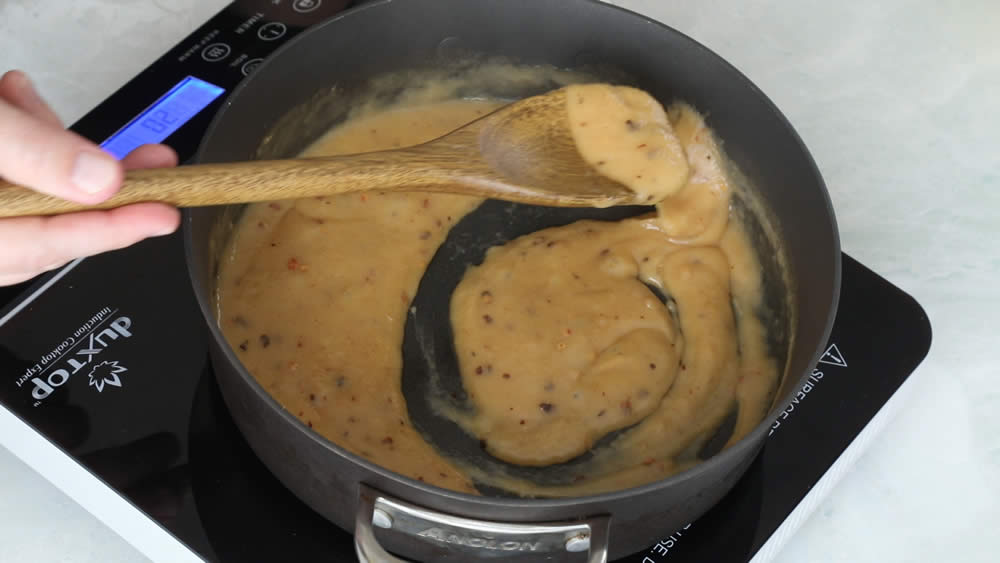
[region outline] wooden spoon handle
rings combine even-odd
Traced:
[[[92,209],[108,209],[139,202],[160,202],[182,207],[190,207],[322,196],[354,191],[391,188],[406,185],[414,189],[441,182],[441,174],[434,168],[440,164],[418,151],[397,150],[340,157],[188,165],[172,168],[128,171],[120,191],[107,201],[96,205],[84,205],[49,196],[0,180],[0,217],[59,214]]]

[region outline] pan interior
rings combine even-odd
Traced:
[[[564,485],[574,472],[569,470],[588,462],[589,453],[568,462],[540,468],[530,468],[502,462],[486,453],[476,438],[466,433],[455,422],[441,415],[434,403],[442,400],[460,408],[469,408],[458,369],[449,314],[450,297],[468,266],[481,263],[487,249],[541,229],[565,225],[583,219],[614,221],[654,211],[651,207],[617,207],[606,209],[553,208],[488,200],[454,226],[428,266],[413,301],[404,331],[402,389],[413,426],[440,452],[484,472],[504,474],[541,485]],[[444,78],[458,78],[482,68],[483,58],[474,58],[445,66],[388,74],[347,86],[336,86],[319,92],[309,101],[282,117],[256,151],[255,158],[268,158],[295,155],[326,131],[349,118],[360,102],[388,106],[406,94],[406,85]],[[733,200],[733,212],[742,218],[762,266],[765,291],[762,309],[754,312],[767,324],[770,354],[784,367],[791,344],[791,291],[775,235],[748,185],[738,185]],[[480,83],[477,88],[457,91],[461,97],[514,99],[544,92],[562,85],[561,79],[536,82],[502,83]],[[609,68],[588,68],[575,74],[575,81],[594,80],[647,88],[641,81]],[[695,454],[701,460],[716,454],[731,435],[734,416],[730,415]],[[215,225],[212,241],[227,240],[240,215],[240,207],[231,207]],[[482,484],[479,492],[492,496],[511,496],[504,491]],[[606,447],[624,429],[603,438],[595,448]],[[220,250],[227,245],[216,242],[214,246]]]

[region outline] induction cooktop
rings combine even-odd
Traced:
[[[187,274],[179,233],[80,261],[15,287],[0,288],[0,362],[7,376],[0,388],[0,441],[148,556],[156,560],[234,562],[289,560],[356,560],[352,535],[320,517],[282,486],[255,457],[230,418],[215,383],[207,351],[207,334]],[[664,528],[661,541],[621,560],[629,563],[766,561],[775,553],[898,406],[903,383],[928,352],[932,332],[925,313],[913,298],[845,254],[839,312],[825,352],[791,403],[774,424],[763,451],[734,490],[706,515],[678,530]],[[347,0],[237,0],[220,12],[71,127],[120,157],[143,143],[164,142],[176,148],[183,162],[191,158],[209,122],[229,92],[275,48],[308,27],[348,7]]]

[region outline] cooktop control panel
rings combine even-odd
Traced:
[[[182,161],[188,161],[196,150],[200,139],[216,111],[235,87],[281,45],[305,29],[342,11],[352,3],[348,0],[239,0],[224,9],[76,123],[72,129],[102,145],[109,152],[120,158],[141,144],[163,142],[176,148]]]

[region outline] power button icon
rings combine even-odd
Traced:
[[[297,12],[302,13],[306,13],[311,12],[318,8],[321,4],[321,0],[295,0],[292,5],[293,9]]]

